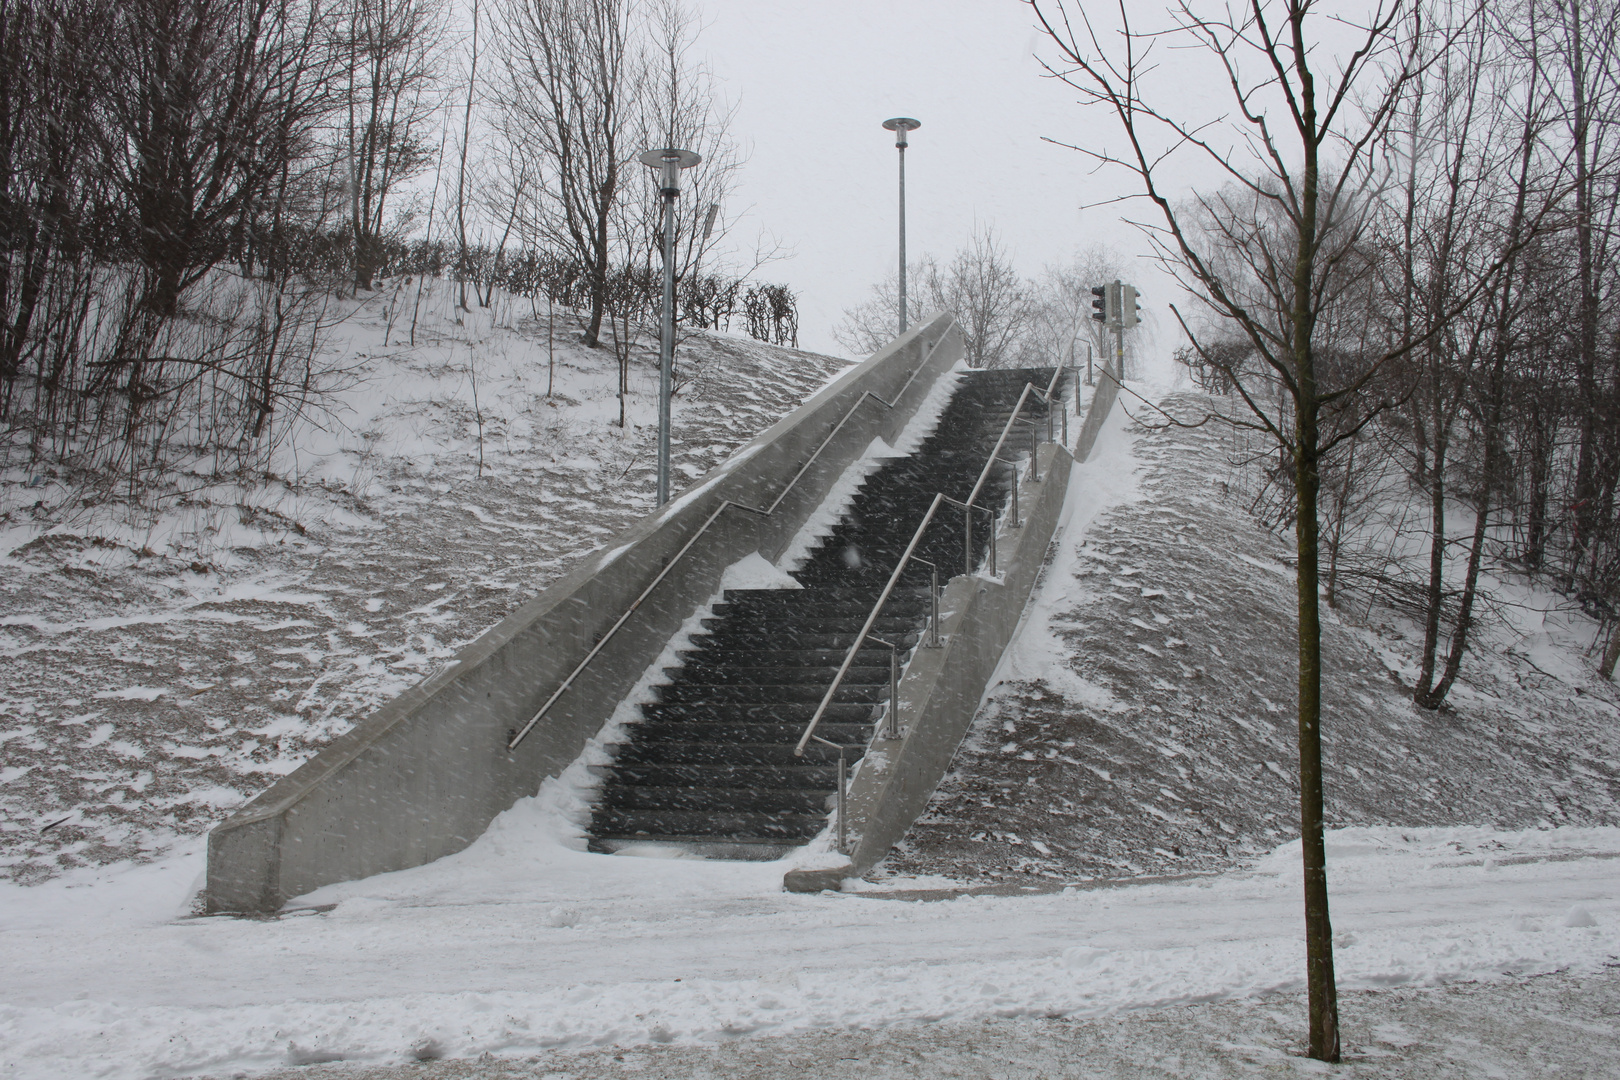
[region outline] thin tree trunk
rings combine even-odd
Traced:
[[[1620,660],[1620,620],[1617,620],[1602,658],[1600,672],[1603,678],[1612,680],[1616,665]]]
[[[1329,608],[1337,608],[1336,591],[1338,571],[1354,463],[1357,440],[1351,439],[1343,479],[1337,494],[1331,538],[1329,545],[1329,566],[1325,592],[1325,598]]]
[[[1297,429],[1300,435],[1295,471],[1298,500],[1296,519],[1299,670],[1298,730],[1302,858],[1303,862],[1311,1057],[1326,1061],[1339,1061],[1340,1043],[1325,854],[1324,793],[1321,752],[1321,633],[1319,603],[1319,527],[1317,509],[1320,481],[1315,453],[1316,437],[1314,418],[1301,406]]]
[[[1318,428],[1319,409],[1313,348],[1316,313],[1312,306],[1316,252],[1320,174],[1318,134],[1313,82],[1308,70],[1300,69],[1302,110],[1300,116],[1305,151],[1299,231],[1293,271],[1291,316],[1296,387],[1294,404],[1299,671],[1298,733],[1303,877],[1306,930],[1310,1057],[1329,1062],[1340,1061],[1340,1035],[1325,859],[1324,796],[1321,750],[1321,649],[1319,557],[1320,434]],[[1294,25],[1296,54],[1303,60],[1304,48],[1297,21]]]
[[[1430,502],[1431,542],[1428,579],[1424,594],[1425,608],[1424,637],[1420,655],[1420,671],[1414,690],[1414,699],[1421,704],[1431,693],[1436,668],[1444,592],[1445,528],[1445,467],[1446,441],[1438,432],[1433,448],[1433,464],[1428,473]]]

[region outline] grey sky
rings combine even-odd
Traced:
[[[1032,53],[1040,44],[1028,6],[1013,0],[700,0],[706,28],[697,44],[739,108],[734,131],[754,147],[737,198],[752,209],[736,232],[750,242],[756,229],[766,229],[795,250],[794,257],[765,267],[760,276],[789,284],[800,294],[801,346],[837,352],[829,330],[896,262],[896,150],[881,121],[899,114],[922,120],[908,151],[908,240],[911,253],[947,257],[966,241],[976,221],[994,225],[1026,275],[1096,241],[1112,244],[1127,257],[1146,248],[1137,231],[1120,221],[1120,206],[1079,209],[1124,192],[1124,175],[1094,175],[1082,154],[1040,141],[1043,135],[1075,142],[1117,137],[1108,116],[1076,105],[1073,90],[1044,77]],[[1168,282],[1147,265],[1136,275],[1154,308],[1168,299]]]

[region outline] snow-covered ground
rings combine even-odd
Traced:
[[[1074,468],[1066,511],[1069,517],[994,686],[930,807],[878,875],[1004,882],[1206,872],[1240,865],[1297,834],[1296,664],[1292,541],[1263,530],[1234,493],[1232,429],[1222,423],[1178,429],[1128,393],[1121,401],[1160,430],[1137,427],[1117,410],[1088,461]],[[1420,630],[1384,609],[1324,610],[1324,763],[1329,826],[1620,826],[1620,694],[1582,655],[1598,628],[1576,605],[1534,581],[1500,572],[1486,580],[1493,599],[1447,709],[1432,713],[1410,701]],[[1191,421],[1224,404],[1199,394],[1171,393],[1154,398]]]
[[[453,288],[434,287],[423,302],[414,348],[401,316],[388,328],[388,290],[356,306],[329,341],[328,364],[351,371],[353,382],[284,441],[270,474],[247,485],[203,475],[204,461],[176,470],[171,497],[140,507],[91,500],[62,470],[15,464],[0,473],[0,879],[36,881],[74,866],[150,856],[205,830],[375,707],[436,670],[451,654],[653,507],[656,343],[644,343],[632,359],[628,427],[617,427],[616,367],[610,352],[578,346],[573,317],[559,309],[554,333],[555,391],[551,396],[545,308],[536,320],[527,301],[498,296],[492,308],[456,311]],[[806,398],[848,362],[701,332],[684,341],[678,357],[686,378],[675,404],[672,454],[677,491]]]
[[[1231,1075],[1314,1068],[1288,1056],[1303,963],[1298,846],[1289,836],[1287,697],[1286,624],[1274,612],[1288,585],[1280,549],[1209,488],[1211,451],[1181,433],[1133,434],[1120,418],[1076,477],[1068,521],[1013,654],[943,797],[988,813],[1002,836],[945,829],[936,813],[902,854],[911,874],[811,897],[781,892],[784,865],[587,854],[576,795],[562,777],[506,813],[468,850],[425,867],[320,889],[271,920],[195,916],[209,809],[195,811],[189,837],[148,771],[191,795],[219,769],[220,808],[252,789],[253,761],[270,777],[350,719],[352,710],[421,674],[398,656],[426,668],[596,543],[596,532],[645,508],[645,484],[616,502],[609,471],[636,468],[634,451],[586,424],[568,439],[529,440],[490,470],[510,484],[481,494],[465,434],[438,421],[424,429],[442,449],[426,468],[421,447],[387,456],[372,487],[321,502],[292,554],[279,543],[230,549],[239,563],[168,583],[128,558],[95,568],[99,590],[73,593],[73,617],[42,627],[40,583],[64,587],[32,551],[7,557],[7,694],[32,710],[8,713],[6,750],[33,754],[3,788],[15,867],[43,867],[0,889],[0,1077],[226,1076],[336,1061],[394,1076],[552,1075],[680,1074],[673,1052],[697,1075],[753,1076],[745,1062],[776,1047],[805,1072],[850,1071],[828,1048],[895,1046],[886,1075],[984,1075],[980,1052],[1024,1062],[1052,1025],[1201,1002],[1160,1028],[1220,1042],[1205,1062],[1104,1075]],[[1356,719],[1330,742],[1331,874],[1338,977],[1346,993],[1485,981],[1468,1037],[1434,1075],[1542,1076],[1511,1012],[1539,999],[1578,1075],[1606,1075],[1620,952],[1620,822],[1612,821],[1612,701],[1578,672],[1567,615],[1549,610],[1539,629],[1498,628],[1558,674],[1525,689],[1510,649],[1469,674],[1506,705],[1425,720],[1398,705],[1399,645],[1390,637],[1335,623],[1334,699]],[[744,368],[724,405],[735,416],[770,363],[783,385],[725,431],[739,439],[838,365],[718,340]],[[1355,1066],[1405,1065],[1437,1038],[1407,1025],[1452,1015],[1415,1005],[1345,1029]],[[51,849],[36,830],[50,799],[81,798],[101,784],[108,810],[74,809],[72,844]],[[1052,1060],[1138,1032],[1146,1053],[1175,1053],[1151,1028],[1070,1026]],[[573,494],[552,504],[530,493],[550,454],[562,468],[573,450]],[[701,1050],[765,1035],[733,1070]],[[928,862],[930,827],[978,858]],[[960,888],[969,866],[995,869],[1000,896]],[[90,843],[121,823],[142,847]],[[253,709],[276,711],[283,727],[273,737]],[[353,504],[355,523],[320,515]],[[1181,878],[1128,881],[1146,870]],[[963,798],[975,774],[990,786]]]
[[[185,917],[202,867],[201,846],[148,865],[76,870],[39,886],[1,886],[0,1075],[24,1077],[142,1077],[218,1073],[328,1060],[402,1062],[418,1056],[528,1055],[547,1048],[726,1040],[743,1036],[997,1017],[1094,1016],[1137,1008],[1262,996],[1297,988],[1303,968],[1297,847],[1286,844],[1248,870],[1176,883],[916,903],[859,893],[804,896],[782,893],[780,865],[588,855],[539,797],[515,807],[467,851],[422,868],[321,889],[275,920]],[[1620,961],[1620,829],[1561,829],[1508,833],[1482,829],[1356,829],[1334,833],[1330,845],[1339,980],[1346,990],[1518,977],[1562,969],[1593,971]]]
[[[672,1080],[800,1080],[807,1076],[859,1077],[868,1080],[1166,1080],[1333,1076],[1350,1080],[1591,1080],[1620,1076],[1620,1030],[1613,1021],[1620,996],[1620,968],[1597,972],[1564,972],[1520,980],[1344,993],[1339,1002],[1347,1049],[1340,1065],[1327,1067],[1302,1055],[1306,1008],[1301,992],[1087,1017],[989,1018],[973,1021],[922,1022],[861,1029],[842,1028],[763,1039],[739,1039],[714,1043],[549,1051],[522,1057],[481,1057],[399,1065],[307,1065],[263,1073],[263,1080],[619,1080],[657,1077]]]

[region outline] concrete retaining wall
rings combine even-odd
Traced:
[[[1086,460],[1103,424],[1117,399],[1119,382],[1105,364],[1099,375],[1087,413],[1074,448],[1074,458],[1082,462]]]
[[[810,892],[838,888],[844,878],[861,875],[882,859],[925,809],[976,714],[985,689],[1017,627],[1060,518],[1073,461],[1086,458],[1117,397],[1118,382],[1105,369],[1095,390],[1073,454],[1051,442],[1038,447],[1040,482],[1024,477],[1018,494],[1025,518],[1020,529],[1004,525],[998,536],[1001,581],[962,574],[950,580],[941,598],[941,648],[917,647],[899,686],[900,739],[884,739],[880,728],[851,781],[846,799],[847,860],[831,867],[790,871],[783,881],[789,891]]]
[[[460,850],[483,832],[493,818],[574,761],[693,608],[712,595],[726,566],[756,550],[773,559],[875,436],[893,440],[935,383],[962,355],[961,335],[948,316],[940,314],[892,343],[735,453],[730,460],[462,650],[448,667],[381,708],[221,824],[209,837],[207,907],[213,912],[268,912],[321,885],[419,865]],[[506,744],[716,510],[713,524],[515,750]],[[808,462],[810,466],[770,516],[723,504],[768,507]]]

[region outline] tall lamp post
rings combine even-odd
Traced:
[[[899,258],[898,301],[899,333],[904,334],[907,329],[907,285],[905,183],[905,151],[907,147],[907,133],[920,127],[920,121],[910,118],[900,117],[887,120],[881,126],[896,133],[896,145],[899,155]]]
[[[688,150],[665,148],[645,152],[639,157],[641,162],[660,171],[660,189],[663,207],[664,269],[660,340],[659,421],[657,445],[657,505],[663,506],[670,498],[670,425],[674,336],[674,203],[680,191],[679,180],[681,171],[701,163],[700,155]]]

